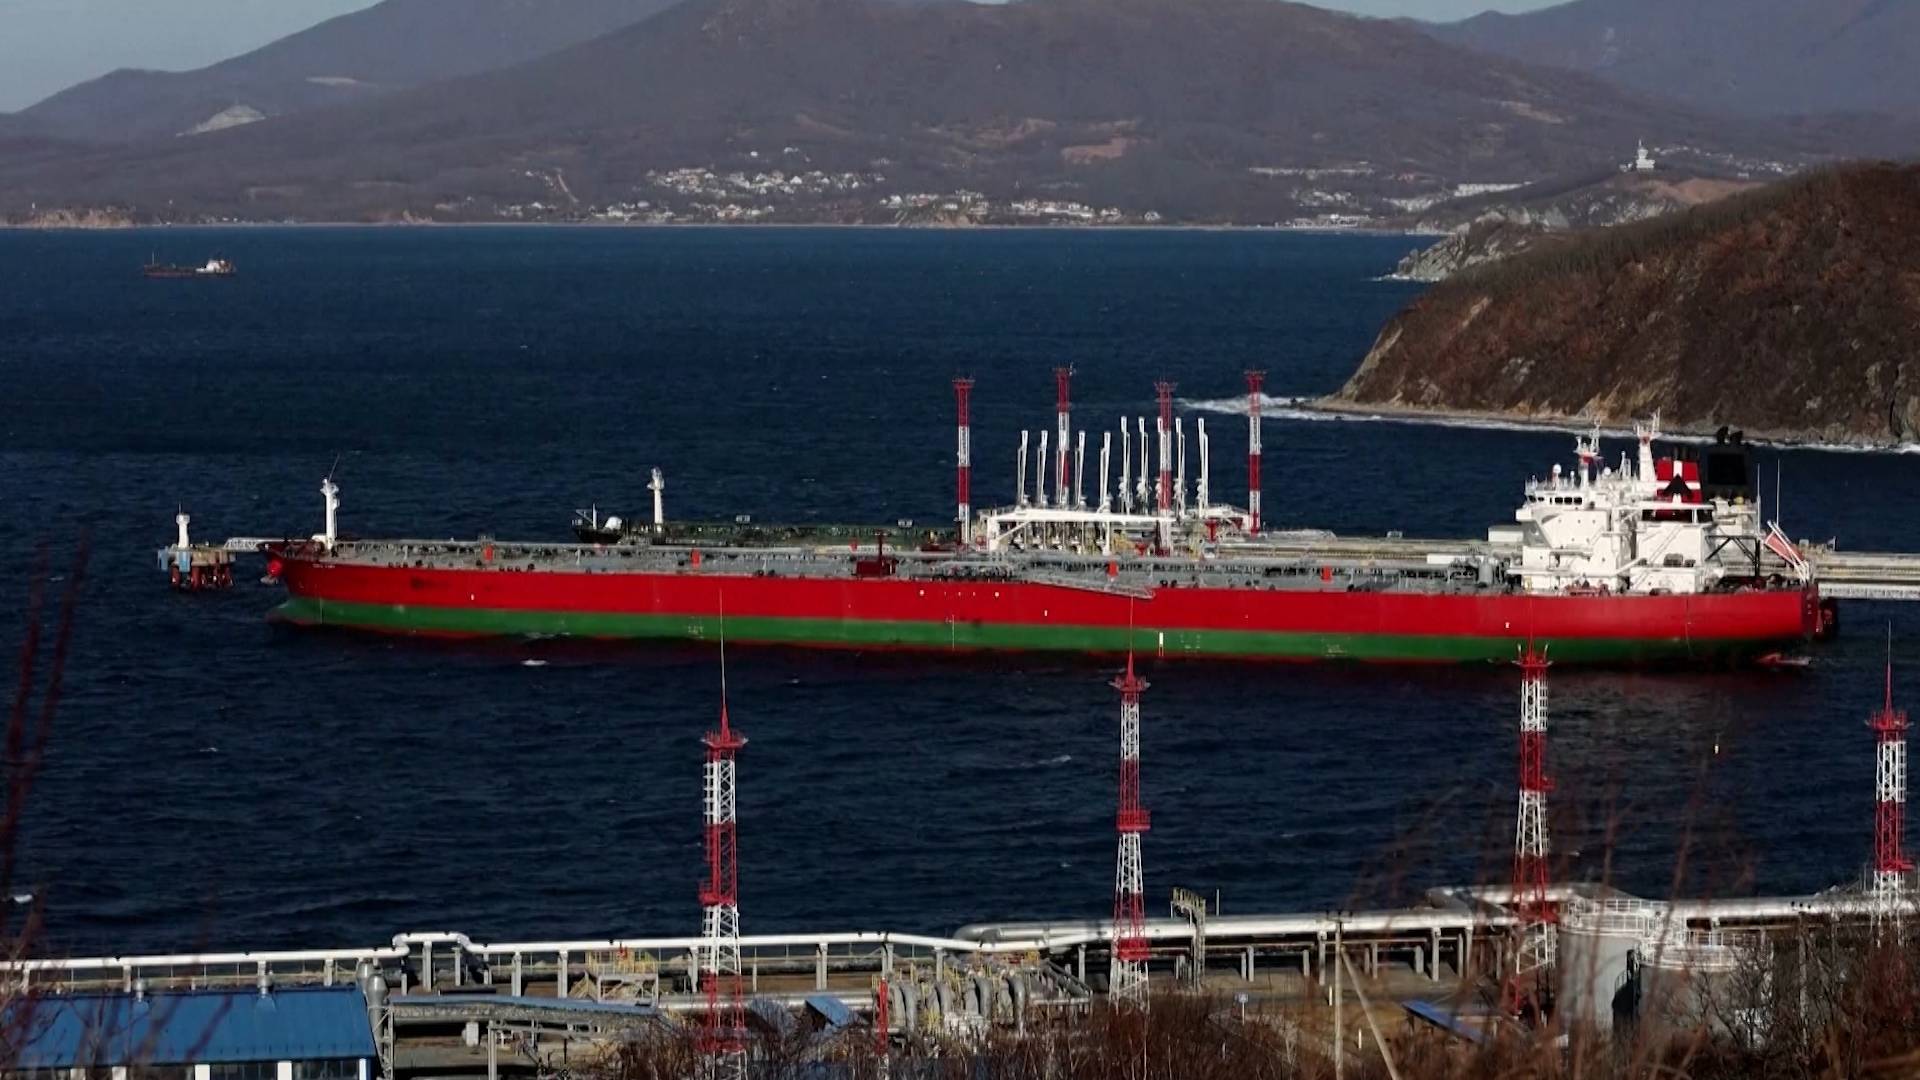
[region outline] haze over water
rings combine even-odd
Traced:
[[[344,532],[372,536],[562,538],[577,505],[643,514],[647,469],[664,468],[671,517],[942,522],[952,513],[952,374],[974,375],[975,504],[1010,499],[1017,429],[1052,426],[1052,366],[1074,365],[1076,417],[1090,437],[1150,408],[1154,378],[1175,378],[1185,400],[1236,395],[1243,368],[1262,367],[1276,396],[1336,388],[1413,287],[1375,281],[1411,243],[1401,238],[1186,232],[920,232],[916,231],[492,229],[0,233],[0,555],[13,570],[0,598],[19,613],[36,544],[52,543],[56,566],[86,529],[93,549],[65,699],[27,822],[22,883],[45,897],[54,947],[74,953],[372,943],[403,929],[453,928],[487,939],[688,933],[697,921],[700,735],[717,717],[717,659],[711,649],[529,642],[453,645],[274,630],[262,618],[282,594],[246,581],[225,595],[173,596],[152,561],[184,503],[198,539],[317,531],[320,478],[338,462]],[[1107,666],[1063,657],[952,659],[741,649],[729,654],[733,720],[751,739],[741,758],[742,903],[747,932],[805,928],[944,930],[975,919],[1102,916],[1110,910],[1116,703]],[[1175,884],[1222,893],[1227,913],[1368,904],[1426,887],[1506,875],[1518,682],[1511,670],[1148,664],[1144,719],[1147,887],[1156,908]],[[1882,624],[1895,620],[1898,694],[1920,696],[1920,611],[1848,602],[1841,638],[1804,674],[1555,672],[1551,745],[1556,838],[1579,874],[1600,874],[1611,815],[1615,879],[1647,895],[1665,895],[1683,836],[1702,846],[1686,869],[1690,890],[1795,893],[1854,876],[1871,846],[1872,741],[1862,722],[1879,698]],[[1524,479],[1572,459],[1569,435],[1377,423],[1270,420],[1265,427],[1265,513],[1272,526],[1468,537],[1510,517]],[[1766,488],[1782,460],[1788,531],[1857,548],[1911,549],[1920,517],[1913,456],[1761,450]],[[1209,421],[1217,497],[1244,502],[1244,420],[1193,412]],[[239,264],[234,281],[144,281],[142,261],[196,262],[217,251]],[[0,623],[0,646],[18,648],[17,616]]]

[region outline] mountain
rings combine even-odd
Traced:
[[[1594,231],[1457,276],[1422,295],[1388,324],[1353,377],[1329,403],[1332,408],[1480,414],[1616,423],[1658,411],[1669,428],[1705,431],[1726,423],[1758,435],[1810,441],[1883,444],[1920,441],[1920,207],[1920,166],[1873,165],[1825,171],[1641,224]]]
[[[1920,116],[1920,3],[1907,0],[1578,0],[1518,16],[1492,13],[1429,29],[1439,39],[1506,57],[1596,75],[1618,87],[1675,101],[1700,109],[1746,116],[1865,112]]]
[[[62,91],[15,115],[41,134],[68,139],[118,141],[196,133],[320,107],[362,101],[401,89],[501,68],[542,56],[646,18],[674,0],[388,0],[373,7],[336,18],[221,63],[183,73],[123,69]]]
[[[1366,215],[1369,201],[1471,179],[1513,179],[1587,170],[1629,157],[1637,136],[1716,153],[1796,154],[1806,144],[1625,94],[1584,76],[1486,58],[1402,25],[1271,0],[1037,0],[995,5],[834,0],[688,0],[641,23],[516,67],[197,137],[97,152],[29,170],[0,166],[0,211],[18,215],[22,201],[108,203],[187,216],[320,220],[577,218],[602,213],[748,215],[763,220],[893,220],[928,200],[957,214],[1008,215],[1072,206],[1195,221],[1275,222],[1305,212]]]

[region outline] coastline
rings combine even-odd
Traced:
[[[824,222],[729,222],[707,221],[667,222],[561,221],[522,222],[518,221],[384,221],[374,222],[328,221],[177,223],[168,222],[93,224],[77,223],[43,224],[0,221],[0,232],[83,233],[152,230],[351,229],[581,229],[614,230],[736,229],[922,231],[1196,232],[1269,233],[1387,237],[1410,237],[1430,234],[1393,227],[1262,224],[1161,223],[1079,224],[1062,222],[1025,224],[1003,223],[953,224],[933,222],[917,224]]]

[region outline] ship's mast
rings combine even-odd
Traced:
[[[970,478],[971,471],[969,405],[974,379],[959,376],[952,383],[956,395],[957,421],[956,485],[959,540],[962,547],[971,546]]]
[[[337,544],[337,514],[340,507],[339,495],[340,489],[329,476],[323,480],[320,491],[323,497],[324,517],[324,531],[319,538],[327,551],[331,552]]]

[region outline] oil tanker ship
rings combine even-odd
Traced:
[[[1576,438],[1576,464],[1525,482],[1513,523],[1490,527],[1486,540],[1421,554],[1402,541],[1359,556],[1325,533],[1263,531],[1259,507],[1259,381],[1251,377],[1247,508],[1214,501],[1205,420],[1196,421],[1198,482],[1188,487],[1186,421],[1173,415],[1170,385],[1162,384],[1152,444],[1144,416],[1101,435],[1095,496],[1085,497],[1086,432],[1071,429],[1065,372],[1060,377],[1056,432],[1041,431],[1028,494],[1029,432],[1017,451],[1018,492],[1011,506],[973,510],[966,382],[960,380],[956,524],[931,531],[904,521],[887,528],[670,523],[660,471],[653,471],[651,520],[638,524],[582,513],[576,543],[347,539],[337,533],[338,486],[324,482],[325,531],[307,539],[266,544],[270,568],[290,594],[273,616],[284,623],[433,636],[569,636],[612,639],[696,639],[858,649],[1045,650],[1231,659],[1468,662],[1510,660],[1529,638],[1562,663],[1739,663],[1777,654],[1816,634],[1824,614],[1812,568],[1777,527],[1761,521],[1749,453],[1736,433],[1699,452],[1654,457],[1657,424],[1639,429],[1637,457],[1604,464],[1597,434]]]

